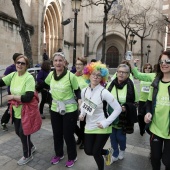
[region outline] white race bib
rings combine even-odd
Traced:
[[[143,86],[141,90],[142,92],[149,93],[150,89],[150,87],[148,86]]]
[[[90,100],[86,98],[85,98],[84,102],[82,104],[82,108],[84,109],[85,113],[91,116],[91,114],[92,116],[94,112],[97,107],[97,105]]]

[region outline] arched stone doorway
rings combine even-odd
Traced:
[[[114,46],[112,46],[108,48],[106,55],[106,65],[110,66],[108,67],[111,68],[117,68],[117,67],[119,63],[119,53],[118,49]]]
[[[58,9],[60,8],[55,2],[51,2],[47,7],[45,11],[44,20],[44,35],[43,44],[44,44],[43,48],[46,48],[47,52],[47,53],[49,56],[50,59],[54,53],[55,52],[59,49],[57,48],[61,48],[62,44],[62,27],[60,23],[61,23],[61,11]]]

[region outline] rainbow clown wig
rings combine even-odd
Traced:
[[[97,62],[92,62],[84,67],[83,74],[83,76],[88,84],[90,83],[90,75],[91,75],[93,71],[100,71],[101,77],[102,75],[102,80],[101,80],[100,84],[103,85],[105,84],[108,78],[109,73],[108,69],[107,69],[105,64],[103,64],[99,61]]]

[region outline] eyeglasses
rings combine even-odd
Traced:
[[[24,62],[17,61],[16,64],[24,66],[25,65],[27,64]]]
[[[83,64],[74,64],[77,66],[83,66]]]
[[[145,69],[152,69],[150,67],[146,67]]]
[[[161,65],[165,63],[166,64],[170,64],[170,59],[166,59],[168,60],[159,60],[159,64],[161,64]]]
[[[97,77],[95,78],[100,79],[102,76],[99,74],[92,73],[91,75],[94,77]]]
[[[128,74],[128,72],[118,71],[116,72],[119,74],[124,74],[122,75]]]

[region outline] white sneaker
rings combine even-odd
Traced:
[[[36,151],[36,147],[34,145],[31,149],[31,154],[32,154]]]
[[[23,157],[16,163],[19,165],[23,165],[28,163],[29,162],[33,159],[33,158],[32,154],[31,156],[27,158]]]
[[[113,156],[112,155],[111,161],[111,165],[114,161],[115,163],[118,159],[118,156],[117,158]]]
[[[121,149],[119,153],[118,159],[122,160],[124,157],[125,151],[121,151]]]

